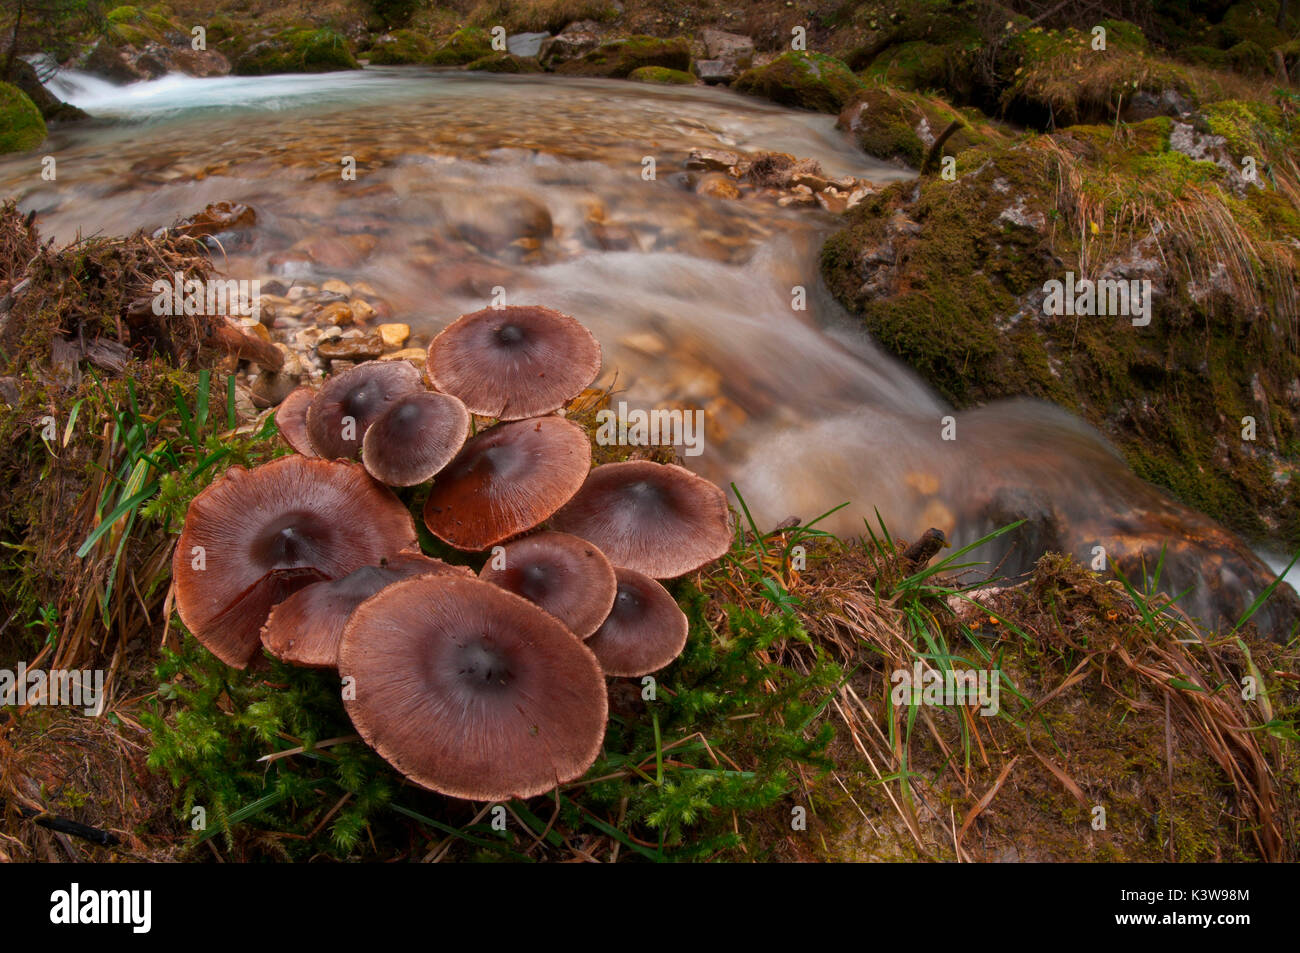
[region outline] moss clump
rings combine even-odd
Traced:
[[[265,75],[283,73],[321,72],[356,69],[358,65],[344,37],[331,29],[290,29],[282,32],[273,38],[253,45],[236,60],[233,71],[239,75]]]
[[[113,9],[105,15],[109,35],[116,40],[139,48],[150,42],[165,44],[171,35],[188,35],[171,18],[170,13],[165,7],[157,6],[144,10],[134,5],[124,5]]]
[[[430,63],[436,50],[434,42],[428,37],[409,29],[399,29],[378,38],[366,54],[371,65],[406,65]]]
[[[626,39],[605,43],[581,57],[559,65],[556,71],[563,74],[625,78],[638,69],[645,67],[660,67],[671,70],[688,71],[690,67],[690,50],[685,40],[680,38],[664,39],[648,36],[633,36]]]
[[[688,72],[660,67],[649,66],[636,69],[627,77],[632,81],[671,85],[695,85],[696,77]]]
[[[465,27],[454,32],[435,50],[430,55],[427,62],[433,65],[464,65],[489,55],[493,52],[489,35],[486,31],[475,27]]]
[[[474,61],[466,66],[466,70],[511,74],[534,73],[543,71],[535,58],[518,56],[505,52],[497,52]]]
[[[779,104],[826,112],[838,112],[863,89],[863,83],[842,61],[826,54],[801,51],[790,51],[779,56],[768,65],[747,70],[732,85],[738,91],[764,97]]]
[[[15,86],[0,81],[0,153],[25,151],[36,148],[46,138],[47,130],[40,111],[28,96]]]
[[[859,146],[870,155],[919,167],[934,141],[956,120],[963,125],[944,143],[945,154],[956,155],[965,150],[990,141],[999,135],[985,122],[967,118],[940,99],[878,85],[864,87],[840,116],[838,126],[852,133]]]
[[[1149,53],[1147,41],[1138,28],[1127,22],[1111,20],[1099,24],[1106,29],[1104,50],[1094,49],[1095,35],[1078,29],[1050,30],[1035,26],[1012,36],[1002,69],[1013,77],[1000,94],[1003,107],[1030,124],[1041,127],[1066,125],[1109,119],[1140,91],[1161,94],[1171,91],[1194,103],[1210,99],[1216,92],[1178,63]]]

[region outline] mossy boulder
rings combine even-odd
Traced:
[[[543,72],[536,58],[519,56],[505,52],[496,52],[471,62],[465,68],[470,71],[479,71],[497,73],[517,74]]]
[[[837,299],[862,317],[872,334],[960,408],[1016,395],[1046,399],[1083,416],[1116,444],[1136,473],[1252,539],[1279,538],[1300,545],[1300,365],[1297,310],[1290,289],[1300,278],[1294,249],[1300,241],[1300,217],[1285,195],[1294,183],[1243,182],[1236,152],[1281,156],[1288,143],[1267,109],[1220,105],[1196,123],[1222,136],[1235,161],[1204,161],[1188,153],[1194,126],[1160,116],[1135,125],[1076,126],[1051,135],[991,141],[958,154],[955,182],[933,175],[889,187],[848,212],[848,226],[827,240],[822,253],[822,274]],[[1067,281],[1067,272],[1081,278],[1150,282],[1150,321],[1141,327],[1125,314],[1062,315],[1047,312],[1048,281]],[[1242,439],[1243,419],[1257,421],[1258,437]]]
[[[782,54],[766,66],[754,68],[742,73],[733,86],[737,91],[763,97],[779,104],[824,112],[837,113],[863,90],[864,84],[843,61],[822,53],[799,51],[791,51]]]
[[[430,63],[437,48],[433,40],[415,31],[407,29],[399,29],[383,35],[376,40],[366,55],[371,65],[405,65]]]
[[[358,65],[345,38],[331,29],[291,29],[283,31],[272,38],[252,45],[235,62],[233,72],[239,75],[264,75],[284,73],[305,73],[357,69]]]
[[[697,81],[695,76],[688,72],[660,67],[651,66],[639,68],[630,73],[628,77],[632,81],[671,85],[694,85]]]
[[[37,147],[46,137],[47,129],[39,109],[24,92],[12,84],[0,82],[0,153],[28,151]]]
[[[427,62],[433,65],[465,65],[480,59],[493,53],[490,36],[486,31],[475,27],[466,27],[453,32],[429,57]]]
[[[942,100],[881,85],[865,85],[841,113],[837,125],[850,133],[861,148],[869,155],[919,168],[934,142],[954,121],[962,124],[946,141],[943,148],[945,154],[954,156],[965,150],[989,141],[999,135],[989,124],[974,117],[968,118]]]
[[[680,38],[665,39],[639,35],[602,44],[581,57],[562,63],[556,68],[556,72],[569,75],[599,76],[625,79],[638,69],[646,67],[655,67],[686,72],[690,69],[691,55],[687,42]]]

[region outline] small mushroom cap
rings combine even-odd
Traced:
[[[428,481],[447,464],[463,446],[469,433],[470,415],[462,402],[449,395],[420,390],[406,394],[396,399],[368,429],[363,440],[362,461],[370,474],[389,486],[410,486]]]
[[[496,568],[498,560],[496,556],[488,560],[480,573],[481,578],[527,599],[556,617],[578,638],[585,639],[597,629],[609,613],[614,600],[617,585],[614,568],[599,549],[587,541],[566,533],[543,532],[522,538],[504,547],[503,568]]]
[[[423,389],[420,371],[408,361],[365,361],[325,381],[310,405],[307,414],[307,431],[312,445],[322,457],[329,459],[358,459],[367,429],[401,396]]]
[[[727,552],[732,541],[727,500],[721,488],[679,466],[642,461],[604,464],[593,469],[576,495],[552,518],[551,528],[576,535],[597,545],[615,565],[630,568],[656,579],[674,578],[703,566]]]
[[[429,530],[442,541],[462,550],[476,551],[514,537],[542,523],[577,492],[590,466],[590,445],[581,427],[554,416],[499,424],[471,438],[457,456],[435,478],[423,512]]]
[[[282,661],[305,667],[333,668],[337,666],[338,648],[344,628],[353,611],[365,600],[393,582],[419,574],[450,574],[473,575],[467,568],[454,566],[419,554],[399,553],[384,560],[382,565],[362,567],[338,579],[317,582],[302,588],[273,608],[261,632],[262,643],[271,654]]]
[[[609,616],[585,644],[592,649],[606,674],[630,677],[642,676],[661,669],[678,657],[686,643],[689,625],[686,616],[666,589],[654,579],[629,569],[617,568],[617,594]]]
[[[310,457],[320,456],[312,446],[308,435],[306,417],[308,407],[315,397],[316,391],[312,388],[303,386],[295,389],[282,401],[275,413],[275,420],[281,436],[288,445],[299,454]]]
[[[211,651],[229,665],[244,669],[260,648],[260,631],[274,605],[303,587],[322,580],[338,578],[395,553],[416,547],[415,527],[408,511],[389,490],[373,480],[359,465],[290,455],[256,468],[232,467],[193,499],[187,511],[173,561],[177,609],[184,624]]]
[[[501,800],[538,795],[583,774],[599,754],[607,719],[606,683],[593,654],[556,619],[524,599],[481,580],[446,575],[417,577],[394,583],[360,605],[345,628],[339,655],[339,674],[355,679],[355,696],[344,703],[361,737],[408,778],[427,788],[454,797],[477,800]]]
[[[574,318],[539,305],[487,308],[462,316],[437,335],[430,345],[427,372],[436,389],[459,397],[474,414],[508,421],[549,414],[583,391],[599,374],[602,350],[593,335]]]

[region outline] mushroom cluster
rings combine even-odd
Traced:
[[[425,375],[406,361],[369,361],[330,378],[318,391],[299,387],[276,410],[280,433],[295,453],[249,471],[235,466],[193,499],[175,553],[176,603],[183,623],[227,664],[244,669],[266,653],[294,665],[336,669],[345,680],[344,705],[365,742],[417,784],[450,796],[481,800],[533,796],[582,775],[598,756],[609,710],[604,676],[643,676],[671,663],[687,643],[688,620],[660,581],[695,571],[725,553],[732,539],[728,505],[721,489],[678,465],[633,461],[592,467],[589,437],[561,411],[597,378],[602,360],[598,342],[576,319],[544,307],[500,307],[465,314],[431,341]],[[410,510],[390,488],[429,484],[422,515],[429,532],[453,549],[486,555],[480,573],[423,555]],[[472,434],[476,417],[491,425]]]

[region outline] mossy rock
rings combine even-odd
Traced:
[[[454,32],[431,54],[427,62],[433,65],[466,65],[493,53],[489,34],[484,30],[474,27],[465,27]]]
[[[841,113],[837,126],[850,132],[859,146],[869,155],[919,168],[932,144],[952,122],[961,122],[961,127],[947,139],[943,152],[954,156],[970,148],[990,141],[998,135],[987,123],[968,119],[951,106],[939,99],[878,85],[864,87]]]
[[[639,69],[646,67],[657,67],[685,72],[689,71],[691,59],[690,51],[686,41],[680,38],[666,39],[639,35],[602,44],[581,57],[561,64],[555,71],[561,74],[626,78]]]
[[[848,212],[848,226],[825,242],[821,273],[835,297],[863,318],[872,335],[960,408],[1016,395],[1046,399],[1083,416],[1116,444],[1136,473],[1253,540],[1272,535],[1300,544],[1300,472],[1293,462],[1300,445],[1300,419],[1289,391],[1300,370],[1293,328],[1285,321],[1288,289],[1300,279],[1287,248],[1300,241],[1300,216],[1279,190],[1261,185],[1240,191],[1238,173],[1171,149],[1172,119],[1159,117],[1131,126],[1077,126],[1053,135],[987,142],[958,154],[955,182],[933,175],[892,186]],[[1124,316],[1063,317],[1044,314],[1045,284],[1066,274],[1099,276],[1107,267],[1122,277],[1149,275],[1156,298],[1149,326],[1136,327]],[[1284,149],[1286,141],[1266,108],[1219,104],[1201,121],[1227,138],[1229,149]],[[1242,418],[1258,418],[1261,435],[1255,443],[1241,440]]]
[[[632,81],[670,85],[694,85],[697,81],[695,76],[689,72],[661,67],[650,66],[636,69],[627,77]]]
[[[779,104],[824,112],[837,113],[863,90],[864,84],[842,61],[826,54],[791,50],[779,56],[768,65],[751,69],[741,74],[732,86],[737,91],[763,97]]]
[[[254,44],[235,61],[233,72],[239,75],[264,75],[286,73],[305,73],[357,69],[358,65],[344,37],[331,29],[306,30],[302,28],[283,31],[271,39]]]
[[[431,39],[415,31],[407,29],[399,29],[378,38],[366,54],[371,65],[406,65],[430,63],[437,48]]]
[[[535,73],[543,72],[535,57],[524,57],[504,52],[496,52],[490,55],[474,61],[465,67],[468,71],[479,71],[512,74]]]
[[[205,26],[207,43],[211,46],[223,43],[238,35],[241,27],[231,18],[223,14],[219,14],[210,18]]]
[[[29,151],[42,143],[48,133],[40,111],[29,97],[15,86],[0,81],[0,153]]]
[[[121,42],[140,48],[150,41],[166,45],[170,38],[189,35],[172,18],[169,8],[157,6],[144,10],[134,5],[125,5],[113,9],[106,14],[109,35]]]

